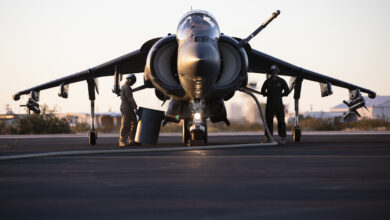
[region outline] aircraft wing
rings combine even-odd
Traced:
[[[81,81],[94,79],[100,77],[114,75],[115,67],[119,73],[134,73],[143,72],[145,66],[147,55],[151,47],[159,38],[155,38],[144,43],[140,49],[134,51],[102,64],[92,68],[58,79],[37,86],[24,90],[20,91],[13,96],[16,101],[20,95],[24,95],[28,94],[32,91],[39,92],[39,91],[51,88],[65,84],[69,84],[79,82]]]
[[[253,49],[250,49],[248,53],[248,60],[249,64],[248,68],[248,72],[268,73],[269,69],[272,64],[277,64],[280,70],[280,75],[285,75],[295,77],[301,77],[304,79],[321,83],[331,83],[332,85],[344,88],[351,90],[359,89],[362,93],[363,92],[367,93],[370,98],[375,98],[376,93],[368,89],[357,86],[340,80],[317,73],[294,65],[269,55]]]

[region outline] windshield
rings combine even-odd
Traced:
[[[189,15],[182,19],[178,27],[177,33],[177,37],[179,40],[183,40],[189,37],[191,37],[197,35],[201,35],[206,36],[212,39],[218,39],[220,34],[218,26],[215,20],[211,17],[206,14],[200,13],[195,13]]]

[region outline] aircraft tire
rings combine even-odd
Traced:
[[[292,132],[293,134],[293,141],[296,142],[300,142],[301,136],[301,131],[299,127],[294,127]]]
[[[96,143],[97,136],[96,131],[90,131],[89,134],[89,144],[91,145],[95,145]]]
[[[205,144],[204,136],[205,138],[205,132],[204,132],[200,130],[195,130],[197,131],[192,131],[191,134],[190,138],[187,142],[187,146],[200,146]]]

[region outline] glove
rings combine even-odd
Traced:
[[[142,112],[140,108],[138,108],[134,109],[134,110],[137,116],[138,115],[140,117]]]

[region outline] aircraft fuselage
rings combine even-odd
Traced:
[[[191,11],[185,15],[179,24],[176,36],[178,43],[177,70],[180,83],[188,96],[194,99],[202,99],[208,95],[211,91],[212,87],[216,82],[221,66],[221,60],[218,45],[220,34],[218,25],[213,17],[205,12]]]

